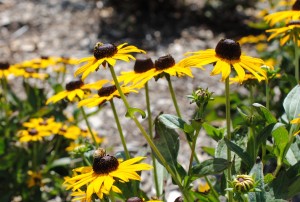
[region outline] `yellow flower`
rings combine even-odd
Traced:
[[[45,131],[49,131],[54,134],[56,134],[59,130],[62,124],[55,121],[54,117],[50,117],[52,118],[33,118],[28,121],[30,122],[24,122],[22,125],[27,128],[34,128],[41,131],[43,130]]]
[[[18,74],[17,72],[16,76],[22,76],[24,78],[34,78],[42,80],[44,80],[49,77],[49,75],[45,73],[40,73],[35,70],[36,69],[30,68],[26,68],[24,69],[19,69]]]
[[[80,107],[84,106],[88,107],[92,107],[100,105],[107,101],[108,101],[116,97],[120,98],[120,95],[115,85],[110,86],[104,87],[103,87],[98,90],[98,94],[94,95],[90,98],[85,99],[79,102],[78,105]],[[134,89],[138,88],[135,86],[121,86],[121,89],[124,94],[128,94],[132,92],[136,93],[138,92]]]
[[[242,82],[240,82],[240,80],[238,76],[231,78],[230,79],[230,84],[235,84],[233,83],[241,84],[247,82],[253,82],[257,81],[257,79],[254,75],[250,74],[245,74],[245,76]],[[265,80],[265,78],[262,79]]]
[[[87,63],[76,70],[75,75],[75,76],[80,75],[82,74],[82,78],[83,80],[92,72],[98,69],[101,64],[105,68],[106,63],[107,63],[112,66],[114,66],[117,60],[122,60],[128,62],[131,60],[129,59],[135,60],[135,58],[130,54],[133,53],[144,53],[146,52],[136,47],[131,45],[127,45],[127,43],[124,43],[118,46],[116,46],[113,44],[104,44],[99,42],[95,45],[94,50],[94,56],[83,58],[78,63],[87,62]]]
[[[153,167],[144,163],[137,163],[144,159],[144,157],[137,157],[124,161],[120,163],[114,156],[106,155],[104,150],[98,149],[94,154],[94,160],[92,166],[76,168],[74,171],[79,174],[71,178],[67,178],[64,183],[67,187],[68,190],[72,188],[72,192],[78,190],[82,187],[87,187],[86,194],[86,201],[90,202],[94,192],[101,200],[104,194],[108,195],[111,190],[114,192],[121,193],[121,191],[118,187],[114,186],[114,182],[118,181],[122,183],[127,182],[131,180],[141,180],[140,176],[139,176],[136,171],[149,170]]]
[[[63,135],[65,138],[70,139],[76,140],[81,134],[81,129],[77,126],[74,125],[70,126],[65,125],[61,127],[58,132],[59,135]]]
[[[28,60],[23,62],[19,64],[20,67],[25,68],[32,68],[36,69],[41,68],[46,68],[53,65],[57,64],[60,58],[59,57],[45,56],[40,56],[42,57],[31,59],[33,60]]]
[[[291,124],[295,124],[299,125],[300,123],[300,118],[296,118],[290,121]],[[300,130],[298,130],[298,131],[293,134],[296,135],[300,133]],[[298,115],[299,117],[300,115],[300,114]]]
[[[267,39],[265,34],[259,34],[261,35],[256,35],[258,36],[251,35],[243,37],[239,40],[238,41],[240,45],[246,44],[249,43],[253,43],[255,44],[261,42],[265,42]]]
[[[0,78],[6,78],[10,75],[18,75],[20,72],[19,68],[18,70],[14,65],[11,65],[7,62],[0,62]]]
[[[92,135],[89,131],[90,130],[82,129],[81,130],[81,136],[90,139],[88,140],[93,140]],[[99,144],[103,142],[103,138],[101,136],[100,138],[96,131],[92,130],[93,133],[95,138],[96,142]]]
[[[300,20],[296,20],[298,21],[291,21],[284,27],[276,28],[267,30],[266,32],[270,32],[272,33],[268,39],[268,41],[269,41],[277,37],[281,38],[280,39],[280,45],[282,46],[288,42],[290,40],[291,40],[299,46],[300,46],[299,34],[300,30]]]
[[[282,11],[276,12],[268,15],[264,17],[264,20],[268,22],[270,26],[274,26],[275,24],[279,22],[283,22],[285,23],[292,20],[299,20],[300,14],[300,0],[296,0],[292,7],[292,10]]]
[[[55,103],[65,98],[66,98],[70,101],[73,101],[76,96],[78,96],[82,100],[85,94],[85,90],[86,90],[90,89],[89,85],[84,85],[83,81],[80,79],[69,82],[69,83],[66,84],[66,90],[59,93],[51,97],[47,100],[46,104],[48,104],[51,102]],[[100,89],[102,86],[103,85],[109,81],[106,80],[102,80],[99,82],[98,83]]]
[[[27,181],[27,186],[30,188],[36,186],[42,187],[43,186],[42,179],[42,174],[40,172],[36,172],[29,170],[27,173],[29,177],[29,179]]]
[[[186,58],[179,62],[180,66],[190,67],[194,66],[203,69],[203,65],[214,63],[214,67],[211,73],[213,75],[222,74],[222,81],[223,81],[230,76],[232,66],[236,72],[239,78],[239,81],[242,82],[245,76],[245,70],[249,71],[252,74],[260,81],[266,77],[266,72],[260,67],[264,64],[263,60],[247,56],[241,54],[241,48],[238,42],[230,39],[222,39],[217,45],[215,49],[210,49],[203,51],[202,50],[195,52],[187,53],[192,55]]]
[[[208,183],[206,182],[204,183],[200,183],[198,187],[198,191],[202,193],[206,193],[205,194],[209,192],[210,191],[210,187]]]
[[[174,58],[170,55],[166,55],[157,59],[154,64],[150,58],[144,59],[140,59],[136,60],[136,62],[134,66],[134,71],[128,72],[121,72],[122,75],[118,77],[118,81],[120,82],[124,82],[125,85],[131,82],[134,84],[139,84],[143,87],[145,83],[154,77],[159,75],[163,73],[167,73],[168,75],[175,76],[183,76],[187,75],[191,77],[193,77],[191,70],[187,67],[183,67],[175,63],[175,62]]]
[[[25,130],[18,131],[19,141],[22,142],[38,141],[42,141],[43,137],[52,135],[52,133],[48,131],[39,130],[33,128]]]
[[[73,200],[70,201],[75,201],[86,202],[86,193],[83,191],[79,189],[78,190],[71,193],[71,196],[75,197],[71,199]]]

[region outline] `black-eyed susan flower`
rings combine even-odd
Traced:
[[[20,70],[13,65],[11,65],[7,62],[0,62],[0,78],[6,78],[10,75],[18,75],[20,74]]]
[[[20,67],[25,68],[34,68],[32,69],[46,68],[53,65],[56,65],[57,63],[60,59],[59,57],[49,56],[40,56],[42,57],[32,59],[30,60],[25,61],[19,64]]]
[[[215,49],[209,49],[202,51],[202,50],[195,52],[191,52],[187,54],[193,54],[184,59],[179,62],[180,65],[186,67],[197,67],[203,69],[202,65],[203,66],[209,64],[214,64],[214,67],[210,74],[212,75],[222,74],[222,81],[229,77],[232,68],[235,70],[239,78],[239,80],[241,83],[244,79],[246,71],[252,74],[260,81],[266,76],[266,72],[260,67],[264,64],[263,60],[244,55],[242,55],[241,50],[239,43],[233,40],[229,39],[220,40]]]
[[[287,23],[288,22],[292,20],[299,20],[300,14],[300,0],[296,0],[292,7],[292,10],[281,11],[270,14],[264,17],[264,19],[270,26],[274,26],[276,23],[281,22]]]
[[[51,97],[47,100],[46,104],[53,103],[55,103],[65,98],[66,98],[70,101],[73,101],[75,97],[77,97],[82,100],[85,94],[85,91],[90,89],[89,86],[83,84],[85,83],[80,79],[76,79],[78,80],[74,80],[66,84],[66,90],[59,93]],[[105,80],[100,80],[102,81],[98,82],[99,88],[109,81]]]
[[[165,73],[171,76],[183,76],[187,75],[188,76],[193,77],[192,73],[189,67],[183,67],[175,63],[175,62],[174,58],[170,55],[166,55],[166,56],[159,57],[153,64],[152,60],[150,58],[144,59],[138,59],[135,64],[134,67],[134,71],[128,72],[121,72],[122,75],[118,77],[118,81],[120,82],[124,82],[124,84],[131,82],[134,84],[140,84],[140,86],[142,86],[148,81],[154,77],[155,77],[164,73]]]
[[[90,131],[85,129],[81,129],[81,136],[90,140],[93,140],[93,136],[90,132]],[[99,144],[103,142],[103,138],[96,134],[98,133],[94,130],[92,130],[92,132],[94,135],[94,137],[97,143]]]
[[[36,71],[35,69],[31,68],[25,68],[23,69],[19,69],[18,73],[15,75],[17,76],[25,78],[33,78],[43,80],[47,79],[50,76],[46,73],[41,73]]]
[[[99,149],[95,151],[93,165],[91,166],[77,168],[73,170],[78,174],[71,178],[66,179],[64,183],[67,187],[67,189],[72,189],[73,192],[82,188],[80,187],[86,187],[86,200],[87,202],[91,201],[91,198],[94,192],[101,200],[104,195],[108,195],[111,190],[114,192],[121,193],[120,189],[114,185],[115,181],[118,181],[122,183],[127,182],[131,180],[141,180],[140,176],[139,176],[136,171],[149,170],[153,167],[145,163],[137,163],[144,159],[144,157],[137,157],[124,161],[120,163],[114,156],[107,155],[104,149]]]
[[[85,106],[88,107],[92,107],[100,105],[107,101],[108,101],[114,98],[115,97],[120,98],[120,95],[115,85],[113,85],[109,86],[103,87],[99,89],[97,94],[92,96],[92,97],[81,100],[78,104],[79,107]],[[122,91],[125,95],[133,92],[136,93],[138,92],[136,86],[121,86],[121,89]]]
[[[208,183],[206,182],[204,183],[200,183],[198,187],[198,191],[201,193],[207,194],[210,190],[210,187]]]
[[[44,184],[42,182],[42,176],[41,172],[35,172],[31,170],[30,170],[26,173],[28,174],[27,185],[30,188],[36,186],[42,187]]]
[[[124,43],[118,46],[117,46],[113,44],[104,44],[99,42],[95,45],[94,50],[94,55],[89,57],[83,58],[78,62],[80,63],[87,62],[87,63],[76,70],[75,75],[75,76],[80,75],[82,74],[82,78],[83,80],[92,72],[98,69],[101,64],[105,69],[107,62],[110,66],[114,66],[117,60],[120,60],[128,62],[131,60],[135,60],[135,58],[130,54],[133,53],[145,53],[145,51],[137,48],[137,47],[131,45],[127,45],[127,43]]]
[[[288,42],[290,40],[299,45],[300,47],[299,31],[300,33],[300,20],[294,20],[296,21],[291,21],[288,23],[287,23],[285,27],[276,28],[265,31],[271,33],[270,37],[268,38],[268,42],[269,41],[275,38],[280,38],[280,45],[282,46]]]
[[[74,125],[70,126],[64,125],[60,127],[58,131],[58,134],[64,136],[65,138],[75,140],[79,138],[81,134],[81,129],[77,126]]]
[[[18,132],[19,140],[21,142],[25,142],[38,141],[42,141],[44,137],[52,135],[53,134],[49,131],[39,130],[32,128],[26,130],[22,130]]]
[[[49,131],[54,134],[56,134],[58,132],[62,125],[61,123],[55,121],[54,117],[49,117],[51,118],[31,118],[28,122],[24,122],[22,125],[27,128],[34,128],[40,131]]]

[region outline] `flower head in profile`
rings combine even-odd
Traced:
[[[78,139],[81,134],[81,130],[78,126],[72,125],[70,126],[64,125],[59,128],[58,134],[64,136],[65,138],[74,140]]]
[[[255,58],[248,56],[242,55],[241,50],[239,43],[233,40],[229,39],[220,40],[215,49],[209,49],[202,51],[202,50],[195,52],[187,53],[192,55],[184,59],[179,62],[180,65],[186,67],[197,67],[203,69],[202,65],[203,66],[209,64],[214,64],[214,67],[210,74],[213,75],[222,74],[222,81],[228,78],[231,72],[232,68],[234,69],[238,76],[240,82],[243,82],[246,72],[246,71],[252,74],[260,81],[266,77],[266,73],[261,67],[264,63],[262,59]]]
[[[30,188],[36,186],[42,187],[44,184],[42,182],[42,176],[41,172],[35,172],[31,170],[30,169],[27,173],[29,178],[28,178],[27,182],[27,186]]]
[[[107,101],[109,101],[113,99],[115,97],[120,98],[120,95],[115,85],[110,85],[112,86],[106,86],[99,89],[97,94],[96,94],[89,98],[87,98],[79,102],[78,105],[80,107],[84,106],[88,107],[92,107],[100,105]],[[122,91],[125,95],[133,92],[136,93],[138,92],[136,86],[121,86],[121,89]]]
[[[73,170],[78,174],[73,177],[65,179],[64,183],[67,189],[72,189],[73,192],[79,190],[83,187],[86,187],[86,201],[90,202],[93,194],[95,193],[101,200],[104,195],[108,195],[110,191],[121,193],[121,190],[113,184],[117,181],[122,182],[120,183],[128,182],[131,180],[141,180],[140,176],[139,176],[136,171],[149,170],[153,167],[144,163],[137,163],[144,159],[144,157],[137,157],[120,162],[113,156],[107,155],[104,149],[99,149],[95,151],[93,165],[91,166],[77,168]]]
[[[300,0],[296,0],[292,7],[292,10],[281,11],[270,14],[264,17],[264,19],[270,26],[274,26],[277,23],[282,22],[286,23],[292,20],[299,20],[300,14]]]
[[[70,101],[73,101],[75,97],[78,97],[79,99],[83,99],[84,96],[86,91],[90,89],[90,88],[89,84],[85,85],[81,78],[76,80],[74,80],[66,84],[66,90],[62,91],[55,95],[51,97],[47,100],[46,104],[48,104],[52,102],[55,103],[65,98],[66,98]],[[107,80],[102,80],[97,83],[99,88],[109,81]]]
[[[99,66],[101,65],[105,68],[107,64],[111,66],[115,66],[117,60],[121,60],[127,62],[131,60],[135,60],[135,58],[130,54],[133,53],[144,53],[146,52],[136,47],[131,45],[127,45],[127,43],[124,43],[118,46],[117,46],[113,44],[104,44],[99,42],[95,45],[94,50],[94,55],[89,57],[83,58],[78,62],[80,63],[87,62],[87,63],[77,69],[74,76],[81,75],[82,73],[82,77],[83,81],[91,72],[98,70]]]
[[[13,65],[12,65],[7,62],[0,62],[0,79],[2,78],[6,78],[10,75],[18,75],[20,72],[20,70]]]
[[[174,58],[170,55],[166,55],[166,56],[159,57],[153,64],[152,60],[150,58],[144,59],[137,59],[135,64],[134,67],[134,71],[128,72],[121,72],[122,75],[118,77],[118,81],[120,82],[124,82],[125,85],[131,82],[134,84],[140,84],[140,86],[142,86],[148,81],[154,77],[158,76],[165,73],[171,76],[183,76],[187,75],[188,76],[193,77],[192,73],[189,67],[183,67],[175,63],[175,62]]]
[[[42,57],[32,59],[30,60],[25,61],[19,64],[22,68],[29,68],[38,69],[42,68],[43,69],[53,65],[56,65],[59,59],[60,59],[59,57],[49,56],[40,56]]]
[[[31,68],[19,68],[19,70],[17,74],[15,75],[17,76],[25,78],[32,78],[42,80],[44,80],[46,79],[50,76],[46,73],[39,72],[35,69]]]
[[[300,32],[300,20],[296,20],[288,22],[285,27],[276,28],[265,31],[271,33],[270,37],[268,38],[268,42],[269,41],[275,38],[280,38],[280,45],[282,46],[288,42],[290,40],[297,44],[300,46],[299,32]]]
[[[42,141],[44,137],[52,135],[53,134],[49,131],[42,130],[38,130],[34,128],[29,128],[26,130],[20,130],[18,133],[20,143],[21,142],[25,142],[38,141]]]
[[[56,134],[58,132],[62,125],[61,123],[55,121],[54,117],[49,117],[51,118],[31,118],[28,122],[24,122],[22,125],[27,128],[34,128],[40,131],[48,131],[52,133],[52,134]]]

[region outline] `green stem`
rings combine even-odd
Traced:
[[[88,166],[92,166],[92,165],[89,161],[82,152],[81,156],[83,160]]]
[[[59,135],[57,135],[58,137],[58,139],[57,139],[53,153],[48,162],[49,165],[51,165],[54,160],[58,150],[59,150],[59,148],[61,144],[63,138]]]
[[[269,111],[270,107],[270,88],[268,80],[266,80],[266,107]]]
[[[299,51],[297,42],[294,42],[295,54],[295,77],[297,81],[298,84],[299,82]]]
[[[32,163],[33,161],[32,166],[34,171],[37,171],[37,148],[38,150],[37,146],[38,146],[36,141],[34,141],[33,144],[33,152],[32,150],[33,154],[32,152],[33,155]]]
[[[211,191],[212,191],[212,193],[217,200],[219,197],[219,195],[214,188],[207,176],[204,177],[209,186]]]
[[[118,116],[116,110],[113,100],[112,98],[110,101],[111,106],[114,116],[116,122],[120,137],[123,147],[125,153],[126,159],[130,159],[130,155],[128,150],[127,147],[124,135],[122,129]]]
[[[80,107],[82,113],[87,126],[90,133],[94,142],[95,145],[98,149],[98,145],[99,146],[97,142],[94,134],[89,123],[87,116],[83,107]]]
[[[150,137],[153,141],[153,130],[152,125],[153,125],[152,121],[152,117],[150,103],[149,90],[148,86],[148,82],[146,82],[145,87],[145,92],[147,108],[148,120],[148,128]],[[153,153],[151,153],[151,155],[153,166],[153,170],[154,180],[156,192],[156,196],[158,197],[160,196],[160,192],[158,180],[157,167],[156,160]]]
[[[167,170],[170,174],[175,182],[186,198],[187,199],[190,201],[192,201],[191,196],[185,192],[183,186],[182,187],[180,176],[171,169],[171,168],[153,142],[150,137],[144,129],[137,119],[134,114],[129,117],[135,122],[135,123],[150,146],[152,150],[153,150],[157,157]],[[120,95],[121,99],[122,99],[127,110],[131,109],[130,108],[130,106],[123,92],[122,91],[113,67],[109,65],[109,68],[114,81],[117,89]]]
[[[170,77],[170,76],[167,75],[166,78],[168,82],[169,89],[172,99],[173,102],[176,110],[176,112],[179,118],[180,118],[182,117],[180,111],[177,101],[174,90],[172,84]]]
[[[195,134],[193,138],[193,140],[191,150],[191,154],[189,163],[188,172],[188,176],[191,176],[191,170],[193,161],[194,155],[196,155],[195,153],[196,143],[200,130],[201,129],[198,129]]]
[[[227,138],[230,142],[231,140],[231,124],[230,107],[230,92],[229,81],[229,77],[227,77],[225,81],[225,89],[226,107],[226,120]],[[230,182],[232,178],[231,177],[231,166],[229,166],[229,168],[227,170],[227,181],[229,181]],[[231,162],[231,152],[229,148],[227,148],[227,159],[229,163]],[[233,201],[233,196],[231,192],[229,190],[228,193],[228,201],[231,202]],[[231,184],[227,183],[227,187],[231,186],[229,185]],[[230,165],[232,164],[228,164]]]

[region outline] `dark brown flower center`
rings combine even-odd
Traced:
[[[80,78],[79,80],[75,80],[70,82],[66,84],[66,89],[67,91],[71,91],[77,89],[78,89],[83,85],[85,84],[83,82]]]
[[[66,133],[68,131],[64,128],[60,128],[59,131],[63,133]]]
[[[114,156],[106,155],[107,156],[99,157],[94,158],[93,165],[93,171],[97,174],[107,174],[115,170],[117,170],[118,166],[119,166],[119,162],[118,161]]]
[[[241,48],[238,42],[235,41],[230,39],[223,39],[221,40],[220,40],[215,49],[216,55],[221,58],[223,59],[230,60],[239,60],[241,55]]]
[[[29,135],[33,136],[38,134],[38,131],[35,129],[31,129],[28,131]]]
[[[173,57],[171,55],[168,55],[160,57],[156,60],[155,61],[155,67],[157,70],[161,70],[166,69],[175,65],[175,61]]]
[[[108,96],[115,92],[117,89],[115,85],[111,86],[103,87],[102,88],[98,90],[98,95],[101,97]]]
[[[41,59],[44,60],[48,60],[49,58],[49,56],[41,56]]]
[[[294,20],[290,21],[290,22],[286,24],[286,26],[295,25],[300,25],[300,20]]]
[[[141,198],[137,197],[133,197],[129,198],[125,201],[128,202],[143,202],[143,200]]]
[[[4,70],[9,69],[10,66],[8,62],[0,62],[0,70]]]
[[[97,43],[94,48],[94,57],[98,60],[106,57],[110,57],[114,56],[117,52],[118,51],[117,47],[113,44],[107,44]]]
[[[137,73],[142,73],[147,71],[153,68],[154,67],[153,60],[152,62],[151,58],[148,58],[144,59],[137,59],[134,66],[134,71]]]
[[[296,11],[300,11],[300,0],[297,0],[292,7],[292,10]]]
[[[246,180],[243,178],[238,178],[237,180],[240,182],[244,182]]]

